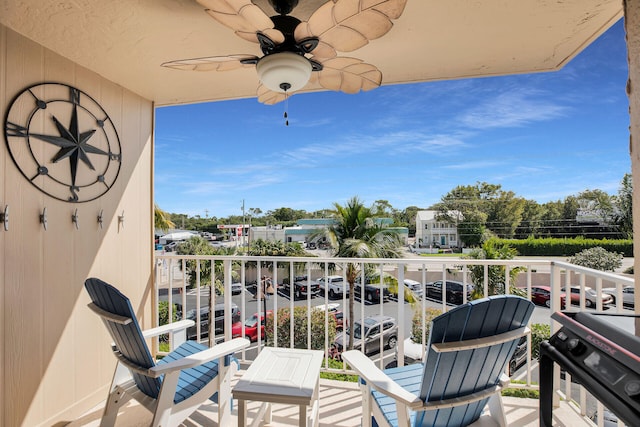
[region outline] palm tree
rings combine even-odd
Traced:
[[[170,229],[175,228],[175,224],[170,220],[168,213],[159,208],[159,207],[156,203],[154,206],[154,224],[156,229],[162,230],[166,231]]]
[[[489,239],[483,243],[482,247],[474,250],[464,257],[468,259],[496,259],[507,260],[514,259],[518,252],[506,243],[502,243],[494,239]],[[505,293],[505,279],[506,269],[504,265],[492,265],[487,267],[488,271],[488,295],[497,295]],[[484,296],[484,271],[485,267],[482,265],[473,265],[469,267],[472,282],[474,285],[474,289],[472,293],[472,298],[480,298]],[[522,296],[525,296],[523,291],[515,286],[518,274],[527,268],[518,266],[512,267],[509,271],[510,293]]]
[[[336,224],[328,228],[319,230],[311,236],[309,240],[315,240],[319,238],[324,238],[329,242],[331,254],[338,257],[351,258],[398,258],[402,255],[400,238],[397,233],[375,222],[371,210],[363,205],[358,196],[353,196],[344,207],[335,202],[333,214],[336,220]],[[346,278],[349,285],[349,319],[350,325],[354,325],[355,318],[354,309],[354,285],[359,274],[364,273],[360,271],[360,265],[355,263],[348,263],[346,267]],[[353,334],[349,334],[348,349],[353,349]]]

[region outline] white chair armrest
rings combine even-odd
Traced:
[[[161,335],[168,333],[174,333],[179,331],[184,330],[191,326],[195,325],[195,322],[192,320],[182,320],[180,321],[174,322],[154,328],[142,331],[144,337],[149,338]]]
[[[170,362],[157,365],[148,370],[150,377],[158,377],[167,373],[199,366],[212,360],[217,359],[236,352],[248,347],[250,345],[250,341],[244,338],[237,338],[218,344],[213,347],[183,358]]]
[[[359,376],[366,381],[368,385],[380,392],[402,403],[413,410],[421,407],[423,403],[419,397],[409,392],[396,383],[376,366],[373,361],[358,350],[351,350],[342,353],[342,357]]]

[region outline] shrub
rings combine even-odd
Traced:
[[[508,244],[517,250],[520,256],[572,256],[585,249],[591,248],[599,246],[611,252],[618,252],[623,254],[628,257],[633,257],[633,241],[624,239],[588,239],[583,237],[573,238],[535,238],[531,237],[526,239],[497,239]]]
[[[501,391],[502,396],[514,397],[518,398],[522,398],[539,399],[539,390],[534,390],[519,388],[506,388]],[[526,382],[513,380],[510,382],[513,384],[522,384]]]
[[[302,306],[300,307],[294,307],[293,314],[294,330],[294,334],[293,338],[294,348],[308,348],[318,350],[324,350],[325,346],[325,311],[319,310],[311,310],[310,316],[311,320],[311,339],[310,346],[307,345],[308,333],[308,312],[307,307]],[[277,346],[286,348],[290,347],[291,338],[290,331],[291,312],[289,308],[282,308],[277,311]],[[274,331],[274,316],[267,316],[265,328],[267,345],[273,347],[275,342]],[[326,332],[329,343],[333,342],[336,334],[336,327],[335,318],[329,314],[328,319],[328,325]]]
[[[550,338],[550,326],[547,324],[536,323],[531,325],[531,337],[532,347],[531,351],[532,359],[538,359],[540,354],[539,351],[541,342]]]
[[[428,307],[425,307],[425,319],[426,323],[423,329],[422,319],[422,313],[418,310],[414,313],[412,325],[411,336],[411,340],[421,345],[422,341],[422,333],[424,328],[425,332],[425,343],[428,342],[430,332],[431,322],[434,318],[442,314],[442,310]]]
[[[169,323],[168,302],[166,301],[161,301],[158,303],[159,325],[161,326]],[[177,315],[178,308],[177,304],[173,304],[172,317],[173,318],[172,322],[178,321],[178,313]]]
[[[158,304],[159,326],[161,326],[169,323],[169,315],[168,311],[169,306],[168,301],[160,301]],[[178,320],[177,305],[173,303],[172,317],[174,322]],[[168,342],[168,338],[169,338],[168,334],[164,334],[159,337],[160,343]]]
[[[594,248],[585,249],[575,255],[569,259],[570,263],[577,265],[603,271],[612,271],[622,266],[623,253],[610,252],[601,247],[592,247]]]
[[[336,372],[320,372],[320,378],[334,380],[350,382],[357,382],[359,376]],[[343,362],[329,358],[328,359],[328,367],[331,369],[343,369]],[[346,369],[350,369],[348,365]]]

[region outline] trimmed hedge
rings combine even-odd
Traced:
[[[514,248],[518,251],[518,255],[523,256],[572,256],[580,252],[585,249],[596,247],[601,247],[610,252],[622,253],[626,257],[633,257],[633,240],[627,240],[589,239],[588,238],[528,238],[523,240],[517,239],[501,239],[495,238],[491,239],[501,243],[505,243]]]

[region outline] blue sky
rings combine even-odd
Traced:
[[[156,119],[155,202],[168,212],[221,217],[240,214],[243,199],[247,208],[260,208],[264,212],[282,207],[312,211],[331,207],[357,195],[368,205],[377,200],[388,200],[397,210],[414,205],[425,209],[458,185],[472,185],[479,181],[498,184],[524,198],[542,203],[562,199],[588,189],[599,189],[616,195],[624,173],[630,172],[628,100],[625,91],[627,67],[623,25],[620,21],[558,72],[389,86],[354,95],[331,92],[293,95],[288,104],[290,127],[283,126],[284,103],[266,107],[254,99],[158,108]]]

